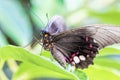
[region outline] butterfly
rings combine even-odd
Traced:
[[[67,30],[67,25],[66,25],[64,20],[62,16],[55,15],[50,21],[46,29],[44,30],[42,30],[42,44],[45,50],[49,50],[54,58],[56,59],[61,66],[66,67],[66,64],[69,64],[76,67],[76,68],[80,68],[82,69],[86,68],[91,64],[93,64],[93,61],[95,57],[98,53],[99,50],[109,45],[115,44],[116,43],[120,43],[120,28],[119,26],[115,26],[103,24],[89,25],[75,29]]]

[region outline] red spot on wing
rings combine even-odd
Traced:
[[[73,59],[74,58],[70,58],[70,63]]]
[[[92,48],[93,47],[91,43],[89,47]]]
[[[75,55],[75,54],[76,53],[72,54],[72,57],[76,56]]]
[[[78,53],[80,52],[76,52],[76,55],[80,54]]]
[[[86,37],[86,42],[88,42],[88,37]]]

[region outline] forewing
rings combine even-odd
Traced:
[[[116,43],[120,43],[120,27],[118,26],[101,24],[96,24],[98,25],[89,25],[84,27],[78,28],[80,29],[75,29],[68,31],[58,34],[57,34],[55,38],[57,39],[72,35],[74,36],[75,35],[81,35],[79,36],[83,35],[91,37],[98,43],[100,47],[99,46],[100,49],[105,47],[109,45],[115,44]]]
[[[120,27],[119,26],[107,25],[93,25],[89,26],[85,28],[88,34],[88,37],[90,33],[91,35],[90,36],[95,39],[98,44],[99,44],[100,48],[100,49],[105,47],[109,45],[115,44],[116,43],[120,43]]]

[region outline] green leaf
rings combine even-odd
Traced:
[[[0,80],[8,80],[7,76],[5,74],[1,69],[0,71]]]
[[[75,80],[79,80],[79,78],[73,74],[58,66],[52,63],[51,61],[47,60],[43,57],[32,54],[29,52],[19,47],[11,46],[5,46],[7,47],[0,48],[0,58],[4,60],[7,60],[12,58],[13,59],[20,61],[27,62],[28,64],[30,64],[28,63],[33,64],[33,69],[36,65],[36,70],[39,69],[40,70],[41,69],[45,70],[45,69],[51,72],[50,74],[48,72],[49,75],[53,75],[52,76],[56,73],[57,76],[59,73],[59,76],[63,77],[63,78]]]
[[[99,51],[99,55],[98,56],[113,55],[118,54],[120,54],[120,49],[112,47],[107,47]]]
[[[34,78],[41,78],[45,77],[58,78],[62,78],[69,79],[68,76],[64,75],[60,73],[49,69],[42,66],[37,66],[33,64],[25,62],[23,64],[22,62],[22,66],[21,64],[19,69],[13,77],[13,80],[18,80],[16,79],[24,80],[28,80]]]
[[[88,78],[86,74],[84,73],[82,73],[84,72],[78,69],[77,68],[74,72],[74,74],[76,74],[79,78],[81,80],[88,80]]]
[[[41,55],[44,56],[48,58],[52,58],[52,56],[50,52],[51,51],[46,51],[44,50]]]
[[[116,70],[115,69],[113,70],[109,68],[104,67],[96,65],[89,67],[89,69],[84,70],[85,72],[88,76],[89,80],[119,80],[120,78],[119,72]]]
[[[95,63],[100,66],[102,66],[108,68],[115,69],[119,71],[120,71],[120,62],[117,60],[113,59],[109,57],[98,57],[95,59]]]
[[[0,28],[4,31],[5,35],[6,33],[8,37],[9,36],[13,41],[19,45],[26,45],[26,43],[30,42],[30,41],[32,37],[32,28],[28,17],[26,13],[25,15],[25,11],[22,6],[19,2],[20,1],[12,0],[3,0],[5,1],[0,0],[0,20],[1,24]]]
[[[120,12],[115,9],[112,9],[107,12],[105,12],[99,13],[101,12],[90,11],[90,15],[95,17],[101,20],[102,22],[111,24],[115,24],[120,25],[119,20],[120,22],[120,14],[119,16]]]
[[[5,62],[6,61],[0,58],[0,71],[3,67]]]

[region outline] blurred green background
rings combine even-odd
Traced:
[[[87,25],[90,24],[109,24],[120,25],[120,0],[0,0],[0,45],[1,49],[2,47],[10,44],[13,45],[25,47],[29,45],[33,39],[33,36],[37,36],[35,37],[40,38],[40,31],[45,28],[51,17],[55,15],[60,15],[64,17],[69,29]],[[33,57],[31,56],[25,55],[24,53],[19,55],[12,49],[8,49],[12,47],[5,47],[5,49],[8,54],[4,55],[4,57],[8,56],[15,55],[15,58],[11,57],[12,59],[13,60],[2,60],[3,56],[1,56],[0,61],[1,68],[0,75],[0,80],[12,80],[10,79],[19,80],[30,80],[33,78],[32,80],[62,80],[60,79],[68,80],[70,76],[70,74],[76,76],[77,74],[78,79],[85,80],[107,80],[105,79],[114,80],[119,80],[120,78],[120,45],[118,44],[119,45],[114,45],[107,47],[104,49],[100,50],[100,53],[95,60],[95,65],[91,66],[87,69],[77,72],[78,70],[72,74],[70,73],[72,72],[64,72],[68,70],[63,70],[63,71],[62,75],[67,75],[67,77],[61,76],[57,77],[58,73],[53,73],[46,70],[47,67],[46,65],[49,65],[49,63],[43,66],[42,67],[46,66],[46,68],[44,69],[38,67],[33,65],[28,63],[24,59],[22,65],[18,66],[13,59],[17,60],[19,61],[19,57],[18,59],[17,56],[21,57],[20,61],[23,59],[22,55],[24,55],[29,58]],[[39,72],[35,74],[33,73],[32,77],[31,76],[23,76],[26,78],[21,78],[16,74],[23,75],[27,66],[29,68],[28,72],[26,72],[27,75],[35,71],[46,71],[46,74],[40,74],[43,72]],[[50,59],[50,53],[45,51],[43,51],[43,55],[42,55],[45,59]],[[39,44],[37,48],[35,51],[31,51],[35,54],[33,55],[39,55],[41,47]],[[54,61],[53,61],[55,65],[59,65]],[[2,48],[0,54],[3,54]],[[9,70],[10,65],[12,65],[12,66]],[[29,59],[28,62],[32,62]],[[30,66],[32,65],[33,67],[29,67],[29,64]],[[53,71],[54,72],[54,69],[50,69]],[[36,58],[36,62],[37,60],[39,58]],[[14,48],[20,52],[19,50]],[[17,63],[21,63],[21,62],[17,62]],[[53,67],[51,64],[51,68]],[[36,69],[32,68],[36,67]],[[69,73],[69,75],[66,74]],[[59,68],[55,69],[56,70]]]

